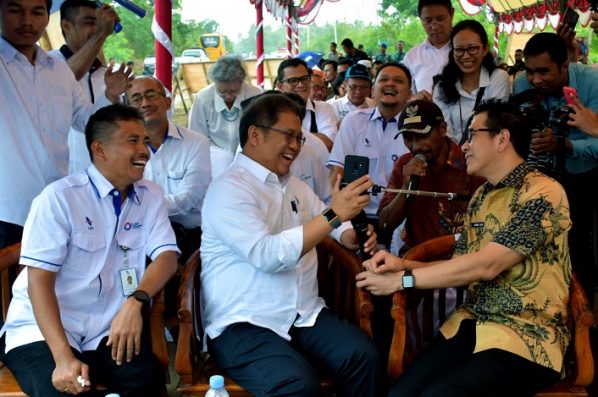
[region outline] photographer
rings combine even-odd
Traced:
[[[593,222],[593,214],[596,210],[593,197],[587,194],[587,186],[591,186],[598,178],[598,139],[569,126],[566,102],[563,93],[563,87],[568,86],[577,90],[578,101],[594,113],[598,112],[598,70],[576,63],[569,63],[567,56],[567,46],[563,38],[553,33],[538,33],[530,39],[524,49],[526,73],[515,80],[514,89],[515,98],[527,97],[528,101],[539,105],[553,120],[532,134],[530,149],[532,156],[544,156],[552,168],[547,170],[555,175],[564,186],[570,201],[573,225],[569,240],[573,269],[581,279],[590,301],[593,297],[593,290],[597,277],[595,252],[596,226]]]

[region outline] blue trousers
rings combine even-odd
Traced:
[[[491,396],[496,397],[533,396],[537,391],[558,381],[560,373],[504,350],[494,349],[473,353],[476,341],[474,320],[466,320],[461,323],[459,331],[453,338],[447,340],[441,334],[431,347],[418,356],[391,388],[389,397],[474,397]]]
[[[296,396],[315,397],[320,395],[320,379],[317,370],[322,370],[333,376],[343,396],[376,397],[383,394],[382,374],[384,369],[378,352],[372,341],[357,327],[343,320],[327,309],[323,309],[313,327],[292,327],[290,333],[292,341],[287,341],[268,329],[255,326],[248,323],[238,323],[228,326],[222,334],[213,340],[209,340],[210,351],[217,364],[233,379],[256,396]]]

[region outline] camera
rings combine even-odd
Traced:
[[[565,143],[569,130],[568,122],[570,118],[569,115],[574,112],[569,106],[565,105],[549,111],[544,104],[543,97],[534,89],[529,89],[512,97],[511,102],[519,106],[532,133],[542,131],[546,128],[551,128],[553,136],[557,139],[557,145],[556,150],[552,153],[534,154],[530,153],[527,159],[529,165],[553,177],[558,180],[562,180],[562,177],[566,170],[565,163],[566,154]]]

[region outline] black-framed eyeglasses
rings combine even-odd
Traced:
[[[164,96],[164,94],[160,92],[153,90],[149,90],[142,94],[135,94],[129,97],[128,99],[130,104],[137,107],[140,106],[143,101],[144,98],[149,101],[153,101],[162,96]]]
[[[492,128],[482,128],[474,129],[470,128],[467,130],[468,136],[466,140],[469,143],[471,143],[475,136],[480,132],[496,133],[500,132],[500,129]]]
[[[301,77],[292,77],[287,79],[281,80],[281,83],[287,83],[292,86],[297,86],[300,82],[303,84],[308,84],[311,80],[311,76],[309,75],[305,75]]]
[[[285,130],[273,127],[261,125],[256,125],[256,127],[264,129],[271,130],[275,131],[284,135],[289,143],[291,143],[293,139],[294,140],[301,146],[305,143],[306,139],[303,135],[302,133],[296,134],[288,130]]]
[[[460,57],[464,55],[466,51],[469,55],[477,55],[482,47],[484,46],[482,45],[473,45],[466,48],[454,48],[453,50],[454,56]]]

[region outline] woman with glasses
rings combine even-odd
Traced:
[[[241,102],[260,93],[259,89],[249,84],[245,81],[247,74],[241,59],[237,56],[227,55],[218,59],[209,71],[209,78],[212,84],[203,89],[196,95],[189,117],[189,129],[204,134],[209,138],[212,170],[212,178],[216,177],[230,165],[239,144],[239,125],[241,109]]]
[[[494,59],[490,53],[487,34],[483,26],[475,20],[465,20],[456,24],[453,28],[451,36],[451,47],[447,64],[443,69],[441,74],[435,77],[438,82],[433,93],[433,100],[441,109],[447,124],[447,135],[457,143],[461,145],[467,137],[467,131],[468,121],[474,110],[483,99],[493,98],[508,100],[510,93],[510,83],[508,73],[496,66]]]

